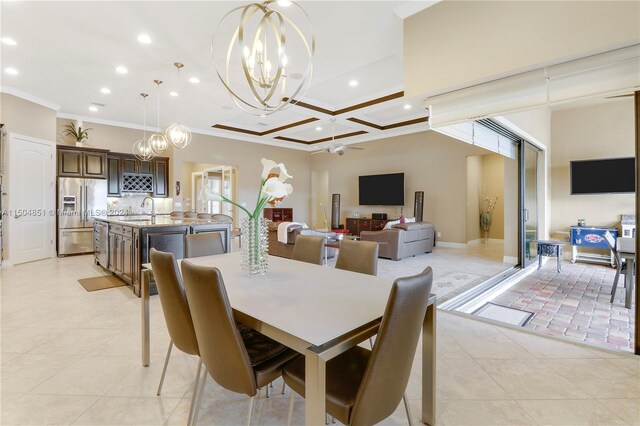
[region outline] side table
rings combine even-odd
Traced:
[[[557,257],[557,272],[561,272],[561,262],[564,242],[557,241],[551,240],[537,240],[538,268],[539,270],[542,265],[542,256]]]

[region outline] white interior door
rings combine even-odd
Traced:
[[[54,195],[55,189],[54,182],[55,178],[54,165],[55,143],[30,137],[12,134],[9,139],[9,225],[8,230],[10,243],[9,248],[9,256],[11,263],[16,264],[38,260],[51,257],[54,253],[55,199]]]

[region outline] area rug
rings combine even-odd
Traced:
[[[437,295],[438,302],[442,302],[444,296],[449,295],[453,296],[461,293],[485,280],[488,277],[465,273],[460,273],[454,272],[434,280],[433,283],[431,292]]]
[[[105,289],[118,287],[127,285],[124,282],[115,276],[111,275],[107,275],[101,276],[79,279],[78,282],[84,287],[86,291],[90,292]]]
[[[524,326],[532,319],[535,314],[531,312],[517,309],[503,306],[489,302],[473,312],[473,314],[484,318],[490,319],[517,326]]]

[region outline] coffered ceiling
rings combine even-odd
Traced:
[[[143,121],[141,92],[150,93],[147,103],[147,124],[155,124],[157,98],[154,78],[165,82],[160,88],[161,127],[176,119],[179,104],[182,122],[192,128],[194,132],[313,151],[331,143],[354,143],[427,129],[427,114],[420,98],[408,99],[403,96],[402,18],[431,5],[433,1],[357,1],[353,2],[309,1],[301,2],[314,26],[316,41],[313,79],[309,91],[295,106],[265,117],[249,115],[235,106],[216,76],[211,57],[211,36],[220,18],[228,11],[244,2],[53,2],[2,1],[1,6],[1,36],[13,38],[15,45],[1,44],[2,71],[1,91],[37,100],[59,108],[59,116],[140,128]],[[169,92],[178,90],[176,72],[172,64],[177,61],[184,63],[180,93],[170,97]],[[136,40],[139,34],[147,34],[152,42],[144,45]],[[127,68],[128,74],[120,75],[114,70],[121,65]],[[16,76],[4,72],[10,67],[18,71]],[[190,77],[196,77],[200,83],[189,83]],[[101,93],[102,88],[109,88],[110,94]]]

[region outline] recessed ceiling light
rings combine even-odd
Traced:
[[[406,104],[402,107],[406,110],[408,110],[412,108],[412,105],[410,104]]]
[[[18,70],[14,68],[10,67],[6,68],[5,69],[5,73],[12,75],[16,75],[18,74]]]
[[[291,1],[287,0],[277,0],[277,4],[283,7],[287,7],[291,5],[292,3]]]
[[[104,87],[100,89],[100,92],[104,94],[110,94],[111,92],[110,88]]]
[[[357,80],[352,80],[349,82],[349,86],[354,87],[358,86],[358,84],[359,84]]]
[[[199,78],[195,77],[191,77],[189,80],[191,83],[196,84],[200,82]]]
[[[128,72],[127,68],[121,65],[119,66],[117,66],[115,70],[116,70],[116,72],[123,75],[128,73]]]
[[[1,39],[0,38],[1,42],[7,45],[13,46],[17,45],[17,42],[13,39],[9,37],[3,37]]]
[[[93,112],[97,112],[98,111],[98,107],[94,105],[91,105],[89,108],[89,110]]]
[[[139,36],[138,34],[137,40],[142,44],[150,44],[152,41],[149,35],[145,34],[140,34]]]
[[[321,131],[322,129],[322,127],[320,126],[318,126],[314,129],[317,131]]]
[[[172,91],[168,94],[173,97],[177,97],[178,96],[178,92],[174,91]]]

